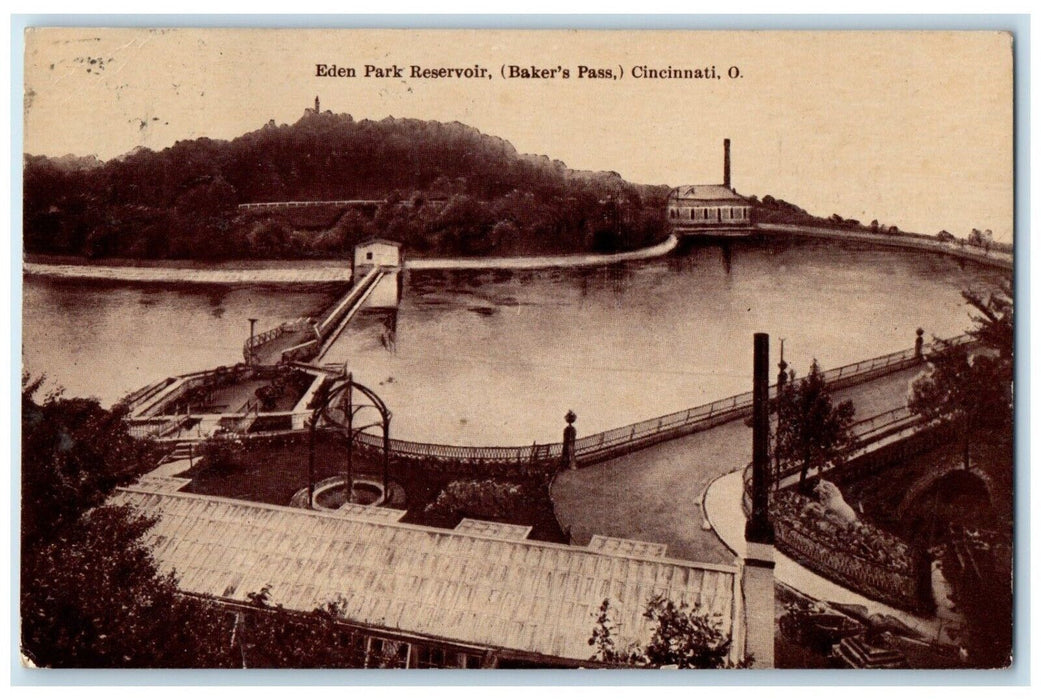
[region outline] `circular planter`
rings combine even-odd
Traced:
[[[380,482],[363,478],[354,478],[352,486],[352,497],[348,500],[346,478],[339,477],[329,480],[316,488],[314,495],[314,506],[315,510],[336,511],[349,501],[354,504],[378,506],[384,502],[386,496]]]

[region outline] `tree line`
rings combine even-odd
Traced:
[[[516,254],[623,250],[647,245],[665,236],[664,205],[667,187],[632,185],[613,172],[575,171],[548,157],[519,154],[510,143],[462,124],[408,119],[354,120],[350,115],[308,112],[293,125],[267,126],[227,142],[204,138],[182,141],[157,153],[143,148],[103,163],[95,159],[24,157],[24,240],[27,253],[154,259],[179,258],[205,259],[339,256],[363,238],[377,235],[403,241],[418,254],[455,255]],[[388,200],[375,215],[342,208],[312,218],[285,211],[243,211],[236,205],[251,202],[343,200],[347,199]]]

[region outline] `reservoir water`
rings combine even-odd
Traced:
[[[375,308],[363,311],[323,358],[327,362],[346,362],[357,380],[377,391],[393,410],[393,437],[451,444],[518,445],[559,440],[567,409],[577,412],[579,436],[750,390],[752,333],[770,332],[773,363],[777,363],[780,339],[785,338],[785,358],[801,375],[815,356],[825,368],[911,347],[917,326],[941,338],[962,333],[971,323],[960,290],[994,285],[1003,273],[939,255],[809,240],[777,242],[737,241],[689,248],[667,258],[595,268],[530,271],[406,271],[403,298],[397,311]],[[68,395],[93,395],[107,405],[140,386],[166,376],[240,361],[251,317],[258,318],[257,331],[324,309],[343,288],[335,285],[285,286],[227,286],[110,284],[24,277],[23,362],[30,373],[46,373],[51,386],[62,385]]]

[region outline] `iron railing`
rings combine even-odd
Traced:
[[[752,392],[746,392],[705,404],[579,438],[575,443],[575,456],[580,465],[593,463],[614,456],[750,415],[752,406]],[[403,440],[391,438],[388,442],[391,454],[398,457],[423,460],[427,459],[476,463],[545,464],[560,461],[564,445],[560,442],[519,446],[459,446]],[[924,346],[920,353],[913,348],[852,363],[824,371],[823,376],[829,384],[849,385],[868,378],[902,370],[922,362],[929,353],[935,350],[975,342],[968,334]],[[913,420],[905,408],[898,408],[854,423],[854,435],[866,439]],[[355,439],[363,449],[383,450],[383,436],[362,432]],[[368,279],[380,271],[375,267],[363,282],[353,288],[352,292],[362,289]],[[777,385],[770,385],[769,396],[776,397]]]
[[[752,392],[747,392],[705,404],[579,438],[575,444],[576,459],[587,464],[630,450],[638,449],[663,440],[694,432],[750,414],[752,403]],[[563,452],[563,444],[559,442],[526,446],[458,446],[390,439],[389,446],[391,453],[397,456],[415,459],[433,459],[466,462],[542,463],[559,460]],[[913,348],[849,364],[823,372],[825,379],[831,383],[838,381],[849,382],[855,379],[897,371],[918,364],[932,349],[948,345],[961,345],[972,341],[972,336],[964,335],[926,346],[919,355]],[[867,437],[897,423],[908,420],[906,409],[900,408],[854,423],[854,436]],[[361,432],[356,440],[368,449],[383,449],[383,436]],[[776,385],[771,385],[770,396],[776,397]]]
[[[175,381],[174,377],[168,377],[145,386],[125,396],[120,403],[126,406],[131,413],[141,404],[148,400]]]
[[[310,207],[333,206],[379,206],[385,204],[385,200],[316,200],[312,201],[290,201],[268,202],[254,202],[237,204],[237,208],[245,210],[277,208],[295,208]]]
[[[577,459],[595,457],[601,453],[612,452],[621,446],[651,444],[661,439],[674,437],[718,424],[721,420],[741,417],[752,410],[752,392],[746,392],[706,404],[591,435],[576,440],[575,450]],[[974,340],[967,334],[925,346],[920,354],[913,348],[833,368],[822,373],[825,381],[832,385],[845,384],[855,379],[861,380],[870,375],[883,375],[910,367],[922,361],[922,357],[931,351],[946,346],[961,346]],[[777,384],[769,386],[770,398],[776,397]]]
[[[276,327],[255,335],[243,342],[243,357],[247,363],[251,363],[254,355],[258,349],[288,333],[309,330],[314,331],[317,337],[317,331],[312,320],[306,316],[293,321],[285,322]]]
[[[539,464],[560,459],[563,447],[562,443],[537,444],[517,447],[497,446],[461,446],[425,443],[390,438],[389,443],[390,452],[395,456],[414,459],[418,458],[471,463],[532,463]],[[362,432],[354,439],[365,448],[382,451],[383,447],[383,436]]]
[[[870,450],[875,443],[913,427],[919,426],[929,421],[913,413],[907,408],[903,406],[886,411],[856,422],[850,426],[852,443],[847,460],[861,456]],[[776,483],[780,485],[782,481],[800,473],[802,467],[796,464],[777,469],[772,475]],[[744,469],[743,476],[746,510],[750,501],[752,464],[748,463]],[[823,468],[812,472],[809,476],[817,477],[828,473],[830,469]]]
[[[365,277],[352,287],[344,296],[314,328],[320,338],[324,338],[328,329],[342,318],[345,311],[349,310],[368,289],[384,274],[382,269],[377,266],[368,272]]]

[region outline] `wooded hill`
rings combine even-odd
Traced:
[[[203,138],[178,143],[157,153],[143,148],[103,163],[94,158],[26,156],[24,164],[24,240],[26,252],[83,256],[89,258],[272,258],[344,256],[358,240],[376,235],[403,241],[411,255],[498,255],[625,250],[650,244],[666,236],[664,208],[668,187],[633,185],[612,172],[575,171],[545,156],[520,155],[510,143],[463,124],[392,118],[356,121],[349,115],[308,111],[295,124],[277,126],[273,123],[228,142]],[[337,200],[351,199],[389,200],[375,212],[334,207],[289,211],[243,211],[236,205],[249,202]]]

